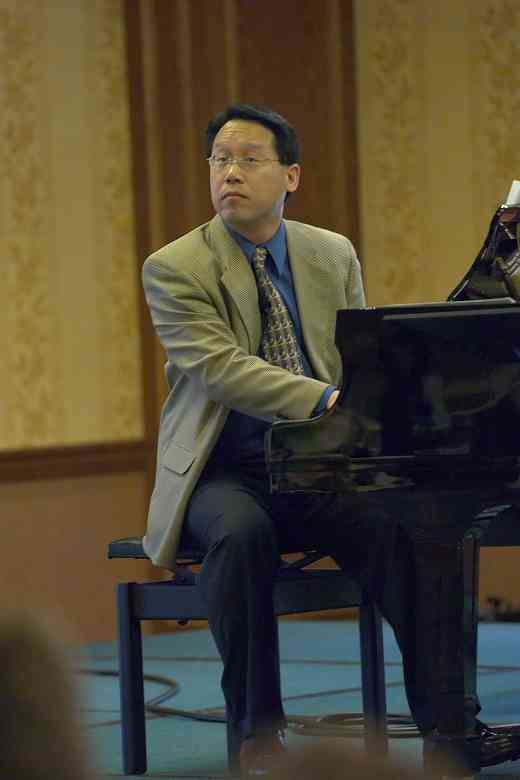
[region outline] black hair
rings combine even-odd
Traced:
[[[209,121],[206,131],[207,147],[207,157],[211,156],[214,139],[222,127],[229,121],[235,119],[256,122],[271,130],[275,137],[275,145],[280,163],[287,165],[298,163],[300,158],[300,152],[295,130],[285,118],[268,108],[244,104],[235,104],[229,106]]]

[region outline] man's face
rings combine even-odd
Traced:
[[[299,164],[283,165],[278,161],[274,134],[267,128],[255,121],[229,120],[216,135],[211,154],[216,157],[243,158],[251,157],[260,160],[269,160],[252,169],[247,169],[235,163],[222,168],[212,167],[210,174],[211,199],[215,210],[227,224],[256,243],[268,240],[276,231],[281,220],[286,192],[294,192],[298,187],[300,172]]]

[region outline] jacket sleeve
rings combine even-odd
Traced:
[[[214,300],[201,278],[196,273],[177,270],[162,262],[148,259],[143,268],[143,282],[145,294],[155,328],[171,363],[182,373],[187,375],[198,384],[212,401],[221,403],[231,409],[270,422],[280,419],[301,419],[309,417],[328,384],[314,379],[295,375],[281,368],[272,365],[242,348],[227,320],[222,301]]]
[[[348,277],[346,291],[347,299],[349,308],[365,308],[366,302],[362,277],[361,266],[354,248],[351,242],[347,240],[350,248],[351,258],[350,271]]]

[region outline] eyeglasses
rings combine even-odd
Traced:
[[[242,158],[237,158],[221,155],[213,155],[207,158],[206,158],[211,168],[222,170],[235,164],[244,170],[251,171],[259,168],[264,164],[270,162],[281,162],[277,159],[271,158],[260,159],[250,156]]]

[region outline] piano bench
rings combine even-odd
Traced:
[[[174,620],[184,623],[193,619],[207,619],[206,608],[197,590],[197,575],[192,566],[202,561],[203,553],[191,550],[179,551],[177,572],[173,580],[165,581],[120,583],[117,588],[118,635],[123,767],[124,774],[141,774],[147,770],[143,665],[141,627],[141,620]],[[356,606],[359,610],[360,650],[361,660],[363,713],[365,720],[365,741],[368,748],[377,743],[377,750],[387,750],[384,660],[381,615],[357,584],[342,571],[328,568],[304,568],[324,557],[321,553],[303,553],[299,560],[289,562],[283,561],[275,583],[274,594],[276,616]],[[113,540],[108,546],[108,557],[147,559],[140,536]],[[227,738],[228,761],[232,771],[237,767],[238,745],[228,729]]]

